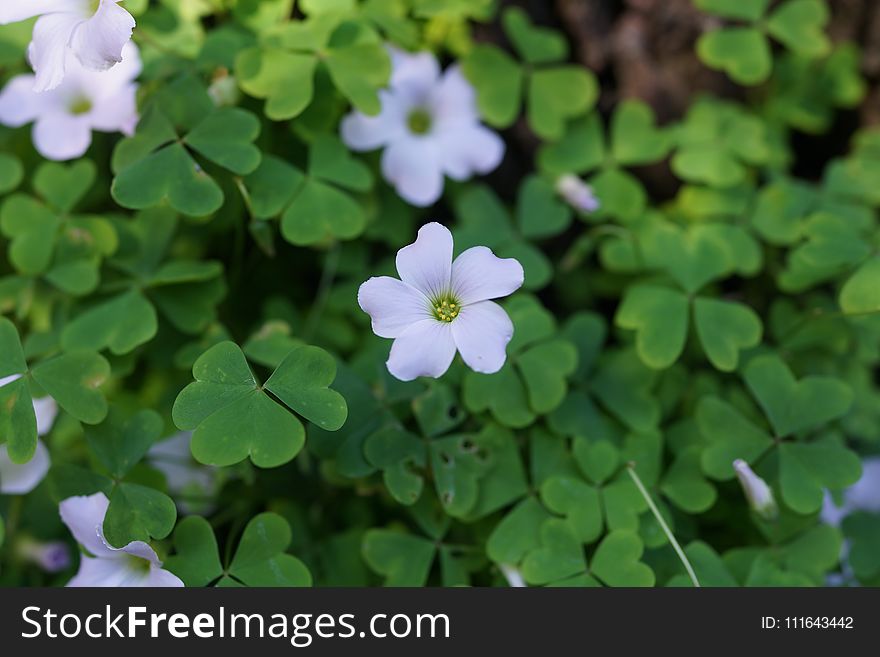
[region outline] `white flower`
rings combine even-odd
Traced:
[[[568,204],[576,210],[583,212],[595,212],[600,206],[599,201],[594,194],[592,187],[576,176],[571,174],[567,174],[558,178],[556,182],[556,191]]]
[[[117,4],[121,0],[1,0],[0,5],[0,24],[14,23],[38,16],[28,50],[28,57],[36,74],[30,81],[35,92],[47,91],[58,87],[69,73],[80,66],[90,71],[105,71],[123,60],[123,47],[130,41],[135,22],[131,15]]]
[[[429,206],[439,199],[443,191],[444,174],[455,180],[467,180],[475,173],[488,173],[497,167],[503,158],[505,146],[499,136],[480,124],[473,88],[462,74],[458,66],[452,66],[441,76],[438,63],[432,53],[409,54],[390,48],[393,71],[388,89],[380,91],[381,111],[377,116],[368,116],[356,111],[346,116],[341,125],[341,138],[352,150],[367,151],[384,147],[381,164],[383,175],[403,199],[416,206]]]
[[[741,459],[736,459],[733,464],[734,470],[752,509],[759,515],[768,520],[775,518],[779,512],[771,489],[765,481],[753,472],[748,463]]]
[[[62,83],[51,91],[40,93],[32,91],[34,75],[22,75],[12,78],[0,94],[0,124],[15,128],[33,122],[33,143],[38,152],[48,159],[57,160],[75,159],[85,154],[91,143],[91,131],[116,132],[132,135],[138,121],[136,102],[137,85],[134,81],[140,73],[141,61],[137,47],[131,42],[124,49],[122,63],[107,72],[86,71],[78,62],[70,62],[67,75]]]
[[[24,464],[13,463],[8,456],[8,449],[6,444],[0,445],[0,494],[15,495],[27,494],[41,482],[49,470],[50,464],[49,453],[44,443],[38,440],[35,452],[31,460]],[[50,396],[32,400],[36,420],[38,436],[43,436],[50,431],[58,412],[57,404]],[[21,374],[16,374],[0,379],[0,388],[21,378]]]
[[[504,310],[491,300],[509,295],[522,285],[524,278],[523,268],[517,260],[497,258],[488,247],[478,246],[466,250],[453,261],[453,239],[449,230],[438,223],[428,223],[420,228],[416,242],[399,250],[395,263],[401,280],[385,276],[371,278],[360,286],[358,300],[361,308],[371,316],[373,332],[381,337],[394,339],[387,365],[389,372],[400,380],[409,381],[421,376],[438,377],[445,373],[458,350],[466,364],[479,373],[495,373],[502,367],[506,359],[506,347],[513,334],[512,322]]]
[[[838,506],[828,491],[826,491],[820,518],[827,524],[838,526],[844,518],[851,513],[859,510],[875,513],[880,512],[880,457],[864,458],[862,465],[862,475],[856,483],[844,491],[842,504]]]
[[[59,510],[62,520],[75,538],[92,556],[81,555],[79,571],[68,583],[68,587],[183,587],[183,583],[177,576],[161,568],[162,564],[155,552],[147,543],[136,541],[118,549],[110,546],[103,537],[103,523],[109,503],[108,498],[101,492],[92,495],[67,498],[60,503]]]
[[[204,514],[213,509],[213,504],[210,500],[217,487],[218,473],[215,468],[198,464],[191,455],[192,432],[181,432],[152,446],[147,455],[150,464],[165,475],[169,491],[175,497],[179,507],[185,512]]]

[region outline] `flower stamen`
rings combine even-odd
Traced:
[[[447,293],[432,300],[431,304],[433,315],[438,321],[445,322],[451,322],[459,315],[461,307],[460,302],[454,297]]]

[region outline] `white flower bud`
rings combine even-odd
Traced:
[[[586,212],[594,212],[600,207],[600,203],[594,194],[593,189],[581,179],[572,174],[567,174],[560,177],[556,182],[556,191],[570,206],[579,211]]]
[[[763,479],[756,475],[747,463],[741,459],[736,459],[733,464],[736,475],[743,489],[745,495],[751,507],[758,515],[767,520],[773,520],[778,514],[778,508],[771,489]]]

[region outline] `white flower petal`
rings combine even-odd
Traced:
[[[369,116],[357,111],[348,114],[342,121],[340,127],[340,136],[343,142],[350,148],[357,151],[367,151],[379,148],[406,134],[407,128],[406,122],[407,118],[396,98],[386,90],[379,91],[381,110],[377,116]]]
[[[524,272],[521,264],[514,258],[499,259],[488,247],[478,246],[466,250],[456,258],[452,266],[452,288],[461,303],[465,305],[485,300],[508,296],[521,287],[524,281]]]
[[[12,23],[22,21],[40,15],[59,12],[81,13],[87,15],[88,5],[88,0],[3,0],[0,4],[0,24]]]
[[[98,9],[92,17],[80,23],[75,29],[70,40],[70,47],[78,59],[86,69],[103,72],[123,60],[123,46],[130,41],[135,22],[132,16],[124,9],[117,4],[117,0],[101,0]]]
[[[434,319],[426,319],[413,325],[393,342],[387,365],[390,374],[403,381],[410,381],[422,376],[437,378],[443,375],[449,367],[455,355],[455,344],[452,337],[451,325],[442,323]]]
[[[0,388],[21,378],[22,374],[13,374],[0,379]]]
[[[33,405],[36,418],[38,435],[44,436],[51,430],[58,413],[58,406],[54,399],[50,397],[42,397],[44,398],[33,399]]]
[[[442,195],[444,180],[437,144],[432,138],[408,135],[397,139],[384,150],[381,161],[383,177],[392,185],[400,196],[409,203],[418,207],[426,207],[435,203]]]
[[[470,126],[461,126],[457,128],[448,128],[435,134],[442,169],[449,177],[459,181],[467,180],[477,173],[487,173],[497,168],[503,159],[505,151],[505,145],[502,139],[494,132],[478,124]]]
[[[93,555],[104,559],[115,556],[114,551],[107,547],[102,536],[102,525],[110,502],[104,493],[99,492],[89,496],[78,496],[65,499],[59,505],[59,512],[62,520],[68,528],[75,539]]]
[[[476,372],[490,374],[499,371],[506,361],[506,347],[513,335],[514,327],[507,313],[496,302],[484,301],[463,307],[459,315],[451,324],[454,341],[466,364]]]
[[[415,242],[399,250],[396,259],[396,267],[402,281],[412,286],[426,295],[429,299],[449,291],[451,279],[453,244],[452,234],[446,227],[436,222],[430,222],[420,228]]]
[[[171,573],[154,566],[145,564],[141,566],[136,559],[112,559],[92,558],[82,555],[79,571],[68,583],[66,587],[184,587],[183,582]]]
[[[32,39],[28,51],[28,57],[36,75],[34,91],[43,92],[56,88],[62,81],[65,75],[70,54],[68,45],[78,25],[83,22],[83,18],[71,13],[53,13],[40,17],[34,27]]]
[[[392,62],[392,73],[390,81],[390,88],[397,94],[410,101],[415,102],[426,100],[440,77],[440,67],[436,58],[430,51],[423,51],[415,53],[406,52],[393,47],[388,47]]]
[[[47,159],[62,161],[78,158],[85,154],[92,142],[91,129],[87,115],[73,115],[56,111],[38,117],[34,125],[32,137],[36,150]]]
[[[433,90],[431,96],[431,113],[437,127],[455,127],[465,125],[479,125],[479,116],[474,89],[461,72],[460,67],[456,65],[448,68],[439,84]]]
[[[358,302],[362,310],[371,316],[373,333],[384,338],[397,338],[414,323],[432,317],[429,308],[429,301],[425,295],[414,287],[394,278],[384,276],[371,278],[360,286],[358,293]]]
[[[24,495],[33,490],[44,478],[50,468],[50,459],[48,451],[44,443],[38,440],[35,452],[30,461],[24,464],[13,463],[9,458],[6,444],[0,445],[0,494],[13,495]]]
[[[0,123],[6,126],[16,128],[32,122],[48,107],[53,107],[58,104],[45,94],[34,93],[35,76],[31,75],[21,75],[13,78],[9,81],[0,93]]]
[[[115,94],[95,104],[87,116],[87,120],[93,130],[104,132],[118,132],[128,136],[133,135],[139,120],[136,99],[138,85],[132,83]]]

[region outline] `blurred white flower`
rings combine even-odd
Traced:
[[[150,464],[165,475],[168,488],[182,512],[205,514],[213,510],[212,498],[218,486],[218,469],[198,464],[192,456],[191,449],[192,432],[181,432],[167,439],[154,444],[147,453],[147,458]]]
[[[600,203],[594,194],[592,187],[576,176],[571,174],[567,174],[558,178],[556,182],[556,191],[570,206],[576,210],[583,212],[594,212],[600,207]]]
[[[6,444],[0,445],[0,494],[9,495],[23,495],[29,493],[43,480],[50,467],[50,459],[48,451],[43,442],[38,440],[35,452],[31,460],[23,464],[13,463],[9,458]]]
[[[862,466],[862,475],[858,482],[843,491],[841,505],[837,504],[830,493],[826,491],[822,510],[820,516],[823,522],[837,527],[847,515],[856,511],[866,511],[874,513],[880,513],[880,456],[863,459]]]
[[[455,180],[467,180],[476,173],[483,174],[494,170],[503,158],[505,146],[501,138],[480,123],[474,91],[457,66],[449,67],[442,76],[436,58],[429,52],[410,54],[389,47],[393,69],[389,89],[380,91],[381,111],[377,116],[368,116],[356,111],[344,118],[341,125],[341,138],[347,146],[357,151],[368,151],[384,147],[381,164],[383,175],[403,199],[416,206],[430,206],[440,198],[444,184],[444,174]]]
[[[41,482],[49,470],[50,464],[49,453],[44,443],[38,440],[35,452],[31,460],[23,464],[12,463],[8,455],[8,449],[6,444],[0,445],[0,494],[15,495],[27,494]],[[57,404],[50,396],[32,400],[36,420],[38,436],[43,436],[51,430],[58,412]],[[20,374],[0,378],[0,388],[21,378]]]
[[[505,310],[490,300],[510,295],[522,285],[524,278],[523,268],[517,260],[497,258],[488,247],[478,246],[466,250],[453,261],[453,239],[449,230],[438,223],[428,223],[419,230],[416,242],[397,251],[396,266],[401,280],[386,276],[371,278],[360,286],[358,300],[360,307],[371,316],[373,332],[381,337],[394,339],[387,365],[389,372],[400,380],[409,381],[421,376],[438,377],[444,375],[458,350],[470,369],[483,373],[496,373],[506,361],[506,347],[513,335],[513,325]]]
[[[28,57],[36,74],[29,82],[36,93],[55,89],[78,65],[90,71],[105,71],[123,60],[123,47],[130,41],[135,22],[132,16],[118,4],[120,0],[3,0],[0,4],[0,24],[14,23],[38,16],[28,50]]]
[[[33,143],[39,153],[50,160],[70,160],[84,155],[91,143],[92,131],[117,132],[132,135],[138,121],[136,102],[137,85],[135,81],[141,70],[141,61],[137,47],[131,42],[124,47],[122,63],[105,73],[86,70],[76,61],[71,62],[63,82],[51,91],[40,93],[33,92],[33,75],[27,74],[12,78],[0,94],[0,124],[15,128],[33,122]]]
[[[778,508],[771,489],[765,481],[753,472],[748,463],[741,459],[736,459],[733,464],[734,470],[752,509],[759,515],[765,519],[770,520],[778,516]]]
[[[16,543],[16,554],[24,560],[35,564],[48,573],[56,573],[67,569],[71,563],[71,555],[67,544],[61,541],[41,542],[28,538],[23,538]]]
[[[183,587],[183,583],[178,577],[162,568],[162,563],[155,552],[147,543],[136,541],[118,549],[110,546],[103,537],[103,523],[109,504],[108,498],[101,492],[92,495],[67,498],[60,503],[59,510],[62,520],[75,538],[91,555],[82,554],[78,573],[67,583],[68,587]]]

